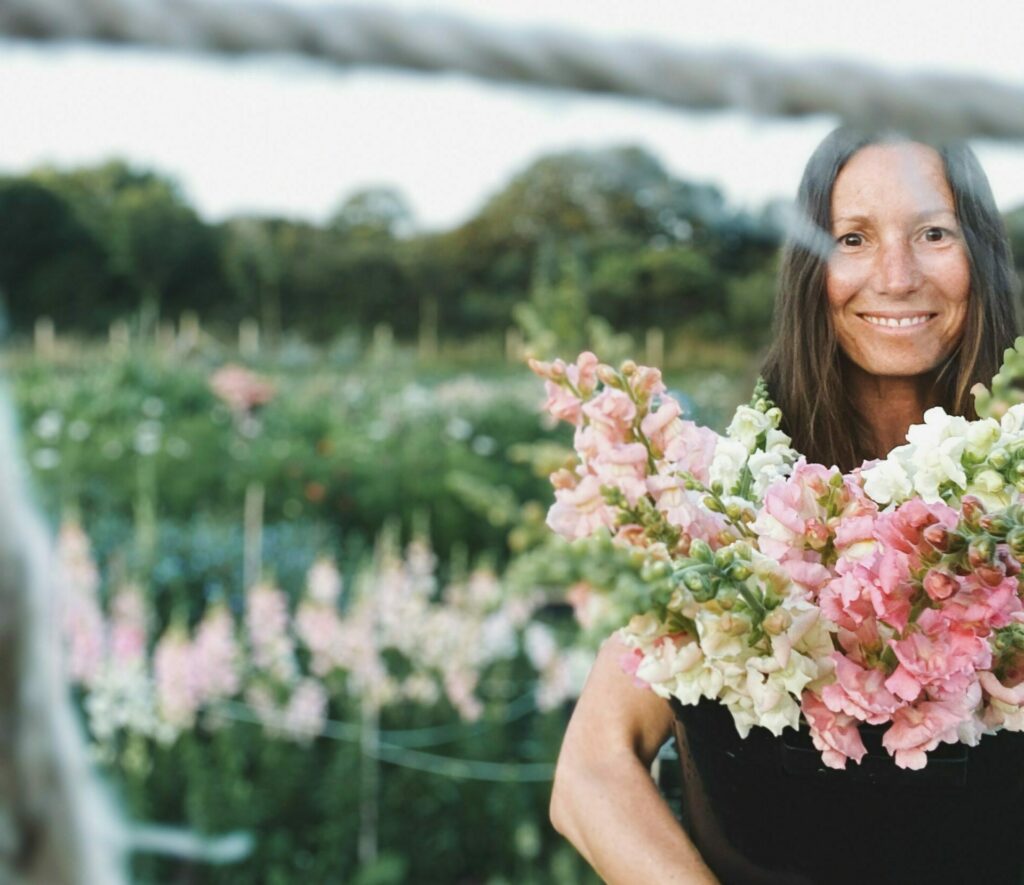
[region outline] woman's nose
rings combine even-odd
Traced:
[[[920,285],[921,273],[917,258],[911,244],[902,239],[884,243],[878,251],[876,273],[879,294],[901,295],[913,292]]]

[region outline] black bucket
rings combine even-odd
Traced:
[[[849,762],[843,772],[825,767],[805,725],[776,737],[756,726],[745,740],[740,738],[727,707],[705,699],[695,706],[684,706],[673,700],[683,784],[683,819],[693,841],[724,885],[864,885],[925,885],[1021,885],[1024,856],[1024,734],[1004,732],[983,737],[978,747],[944,744],[932,752],[924,770],[899,769],[880,743],[886,726],[865,726],[860,730],[868,753],[859,765]]]

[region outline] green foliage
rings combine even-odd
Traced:
[[[15,332],[28,332],[37,316],[51,315],[60,331],[101,332],[113,318],[129,317],[147,332],[158,318],[176,318],[187,309],[216,331],[229,332],[242,319],[257,318],[271,343],[290,333],[324,344],[343,331],[365,337],[376,325],[389,324],[399,341],[448,339],[504,331],[515,321],[527,328],[540,351],[598,341],[615,346],[610,329],[635,335],[653,327],[745,336],[756,325],[748,309],[735,329],[726,303],[729,279],[763,272],[780,238],[777,223],[729,209],[717,188],[676,179],[649,153],[634,146],[594,151],[574,151],[540,158],[517,175],[465,223],[447,232],[417,232],[407,201],[391,187],[368,187],[348,195],[325,226],[279,218],[241,217],[215,225],[203,223],[170,178],[117,161],[75,170],[39,169],[24,177],[0,180],[0,279]]]

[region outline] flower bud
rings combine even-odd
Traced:
[[[958,583],[953,575],[941,569],[931,569],[924,578],[923,586],[930,598],[937,601],[946,599],[958,589]]]
[[[1010,461],[1010,456],[1008,451],[1004,447],[999,447],[990,452],[987,459],[992,468],[998,471],[1004,470],[1008,465]]]
[[[1014,557],[1019,559],[1024,558],[1024,526],[1018,526],[1010,530],[1006,537],[1006,541],[1010,551]]]
[[[922,532],[922,537],[932,548],[941,553],[948,551],[951,545],[951,534],[945,527],[938,523],[934,523],[925,527]]]
[[[740,582],[745,581],[750,578],[753,573],[750,567],[743,563],[739,562],[734,562],[729,569],[729,576],[734,580]]]
[[[709,563],[713,562],[713,553],[709,545],[703,540],[698,538],[693,540],[690,547],[690,556],[702,562]]]
[[[622,381],[617,372],[610,366],[606,364],[600,364],[596,370],[597,378],[603,383],[608,386],[619,389],[623,387]]]
[[[971,542],[968,548],[968,561],[973,569],[978,569],[986,565],[991,565],[995,554],[995,542],[990,536],[982,535]]]
[[[998,538],[1003,538],[1013,526],[1013,522],[1005,515],[1000,513],[987,514],[979,520],[979,527],[986,532]]]
[[[712,495],[706,495],[703,499],[702,503],[705,508],[713,512],[722,513],[723,509],[720,499]]]
[[[1008,545],[1000,543],[997,547],[997,557],[1007,576],[1015,577],[1021,573],[1022,569],[1020,561],[1014,557]]]
[[[976,527],[980,518],[986,512],[980,499],[972,495],[965,495],[961,501],[961,509],[965,522],[972,527]]]
[[[784,608],[776,608],[767,615],[763,621],[763,627],[766,632],[773,635],[777,635],[782,633],[790,627],[792,623],[792,617]]]
[[[1006,576],[1006,574],[1000,563],[991,565],[983,565],[975,569],[975,575],[985,584],[991,587],[996,586],[1002,582]]]

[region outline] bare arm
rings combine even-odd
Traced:
[[[717,881],[661,797],[649,773],[650,764],[672,729],[672,712],[666,701],[638,685],[620,669],[619,660],[628,650],[615,636],[604,642],[568,726],[557,764],[550,810],[552,823],[575,847],[609,885],[640,883],[676,883],[690,885],[712,885]]]

